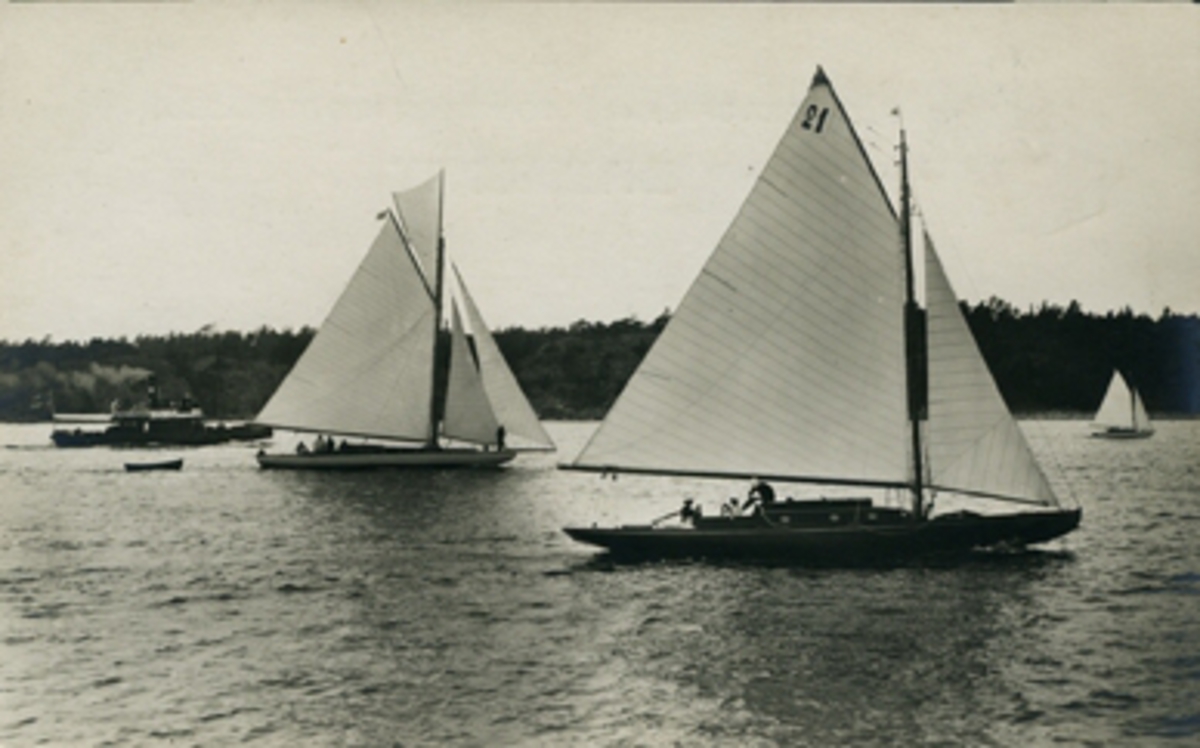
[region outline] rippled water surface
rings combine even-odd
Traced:
[[[1088,439],[1082,422],[1023,423],[1054,484],[1085,508],[1082,529],[1037,553],[981,557],[953,566],[844,571],[695,563],[613,565],[560,533],[565,524],[646,520],[676,507],[684,490],[710,507],[743,486],[628,477],[613,481],[553,470],[554,461],[575,455],[591,424],[550,424],[560,455],[529,455],[502,472],[305,474],[259,471],[248,446],[151,451],[49,448],[49,425],[0,426],[0,547],[0,745],[184,745],[893,745],[1194,744],[1200,729],[1200,422],[1165,422],[1151,440],[1123,443]],[[123,461],[185,456],[180,473],[126,474]]]

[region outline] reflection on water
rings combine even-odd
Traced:
[[[685,493],[712,505],[745,486],[623,477],[617,482],[553,470],[554,460],[572,455],[589,433],[589,425],[551,424],[561,455],[528,455],[501,473],[294,473],[256,470],[251,447],[225,446],[185,451],[182,473],[124,474],[120,465],[138,451],[40,449],[37,427],[0,427],[0,441],[27,448],[0,450],[0,744],[141,744],[158,739],[189,743],[352,744],[1012,745],[1186,739],[1200,735],[1200,658],[1196,653],[1200,555],[1192,541],[1198,519],[1200,423],[1164,423],[1151,441],[1118,444],[1087,439],[1080,423],[1025,424],[1055,483],[1069,488],[1085,509],[1083,528],[1039,553],[978,556],[964,563],[887,569],[811,570],[765,565],[688,563],[617,564],[565,538],[564,524],[643,521],[676,506]]]

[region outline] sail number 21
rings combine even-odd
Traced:
[[[821,132],[829,111],[828,107],[822,107],[812,104],[807,107],[802,125],[803,129],[810,129],[817,133]]]

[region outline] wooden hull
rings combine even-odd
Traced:
[[[1081,520],[1081,509],[999,515],[949,514],[918,522],[906,514],[892,510],[875,522],[846,514],[836,522],[786,524],[759,517],[702,519],[691,527],[626,526],[614,528],[565,528],[565,532],[575,540],[606,549],[614,556],[644,558],[746,558],[783,560],[812,564],[861,564],[884,563],[922,557],[962,554],[973,550],[996,547],[1021,547],[1049,541],[1075,529]]]
[[[513,450],[487,451],[468,449],[380,449],[376,450],[359,450],[296,454],[271,454],[260,452],[257,457],[260,467],[267,469],[318,470],[357,470],[382,468],[409,469],[497,468],[510,461],[517,455]]]
[[[179,459],[150,462],[138,463],[124,463],[125,471],[132,472],[137,472],[163,470],[172,470],[177,471],[182,469],[183,463],[183,458],[177,458]]]

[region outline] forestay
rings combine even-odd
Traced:
[[[902,305],[903,273],[896,217],[844,110],[820,69],[807,96],[731,224],[671,320],[587,446],[570,467],[735,476],[757,475],[826,482],[907,486],[911,471],[907,454]]]

